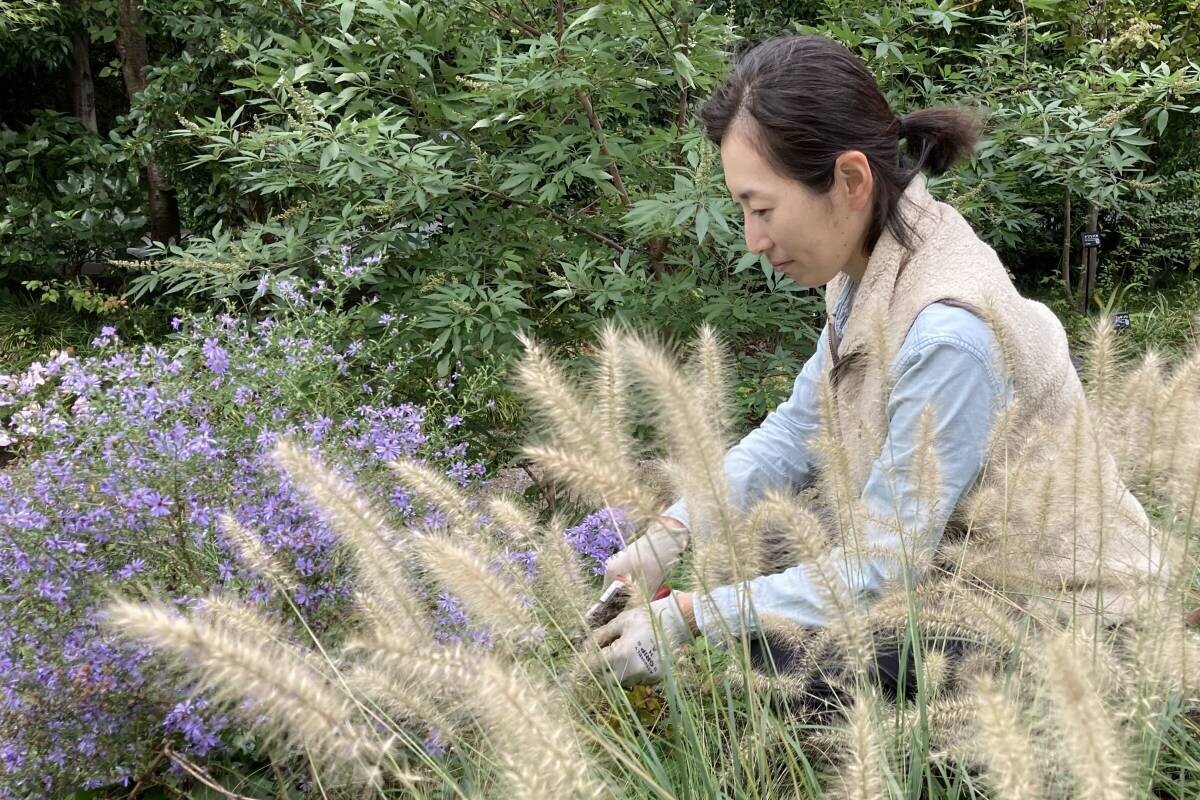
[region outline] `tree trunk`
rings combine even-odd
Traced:
[[[72,33],[73,59],[71,73],[71,84],[73,107],[73,112],[92,133],[98,133],[98,125],[96,115],[95,92],[93,77],[90,64],[90,52],[89,41],[86,31],[77,30]]]
[[[1072,298],[1071,265],[1070,257],[1071,253],[1071,199],[1069,187],[1064,187],[1063,192],[1062,218],[1063,226],[1063,234],[1061,256],[1061,274],[1067,298]]]
[[[1098,247],[1084,248],[1083,271],[1083,285],[1080,300],[1080,311],[1086,313],[1090,305],[1091,297],[1095,290],[1098,264]],[[1098,206],[1093,202],[1088,202],[1087,233],[1098,233]]]
[[[142,11],[138,0],[118,0],[119,22],[117,45],[122,64],[122,71],[127,92],[131,100],[147,86],[145,74],[149,59],[147,43],[142,23]],[[144,171],[147,187],[152,240],[166,243],[179,238],[180,232],[179,214],[175,195],[168,185],[162,169],[152,151],[147,155]]]

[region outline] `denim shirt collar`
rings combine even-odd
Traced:
[[[848,280],[843,291],[834,307],[832,320],[835,333],[840,337],[843,333],[853,306],[854,295],[858,285],[856,282]]]

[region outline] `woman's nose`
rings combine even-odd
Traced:
[[[746,243],[749,251],[756,253],[762,253],[770,250],[771,242],[760,222],[751,217],[746,217],[744,225]]]

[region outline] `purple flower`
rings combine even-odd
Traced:
[[[143,558],[133,558],[119,570],[116,576],[118,580],[124,581],[129,579],[138,574],[142,573],[146,568],[146,564]]]
[[[624,546],[624,542],[634,534],[634,528],[625,511],[615,508],[605,508],[588,515],[581,523],[566,530],[564,535],[565,539],[577,553],[594,562],[592,568],[593,573],[599,575],[603,574],[605,561]]]
[[[202,352],[205,358],[206,366],[215,373],[219,374],[223,374],[228,371],[228,356],[227,352],[218,342],[215,338],[206,338],[202,348]]]
[[[438,731],[434,730],[427,735],[423,741],[423,748],[430,756],[437,757],[446,755],[448,743]]]
[[[196,756],[204,756],[221,745],[220,734],[227,726],[228,722],[227,718],[208,712],[208,702],[201,698],[196,698],[178,703],[169,711],[164,720],[163,727],[167,732],[182,734],[187,752]]]
[[[511,563],[520,566],[523,570],[524,575],[527,579],[532,580],[536,579],[539,574],[539,570],[537,562],[537,549],[528,549],[530,550],[512,551],[507,551],[503,554],[505,559]]]

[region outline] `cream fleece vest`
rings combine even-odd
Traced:
[[[1105,624],[1126,620],[1141,596],[1162,597],[1167,573],[1157,537],[1142,507],[1120,480],[1112,455],[1095,437],[1082,387],[1071,361],[1064,329],[1048,307],[1019,295],[993,249],[981,240],[956,209],[931,197],[923,175],[915,176],[904,191],[899,209],[913,230],[913,250],[905,250],[886,229],[877,242],[855,296],[851,314],[840,339],[829,323],[826,377],[832,385],[837,430],[847,451],[852,486],[860,495],[887,433],[886,406],[894,358],[921,309],[937,301],[970,309],[987,323],[1003,354],[1002,370],[1013,386],[1013,404],[994,421],[992,446],[980,477],[955,508],[931,566],[935,575],[951,571],[981,589],[997,592],[1039,616],[1077,617],[1098,614]],[[826,306],[831,313],[850,279],[841,273],[827,285]]]

